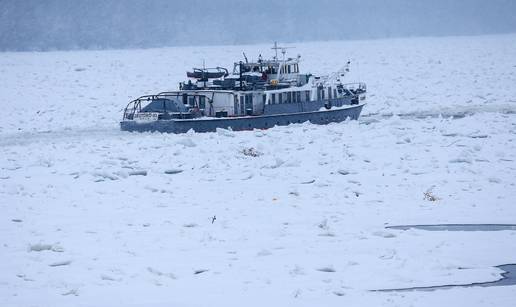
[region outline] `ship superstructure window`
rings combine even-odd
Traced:
[[[234,96],[234,115],[238,115],[238,96]]]
[[[328,87],[328,99],[332,99],[332,92],[331,87]]]
[[[276,104],[276,95],[277,94],[273,93],[271,95],[271,102],[272,104]]]
[[[205,109],[206,105],[206,97],[204,96],[199,96],[199,108],[201,109]]]
[[[297,102],[301,102],[301,93],[299,90],[297,93],[296,91]]]
[[[187,97],[189,98],[188,101],[189,106],[194,107],[195,103],[195,97],[193,96],[189,96],[191,97]]]
[[[287,103],[291,103],[292,101],[292,92],[288,92],[287,95]]]
[[[252,94],[248,94],[246,95],[245,96],[245,114],[250,115],[253,113],[253,96]]]
[[[310,91],[305,91],[305,95],[306,101],[310,101]]]
[[[283,103],[282,98],[283,94],[282,96],[282,93],[278,93],[278,102],[279,104]]]

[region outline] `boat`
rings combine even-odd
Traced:
[[[245,61],[235,62],[232,73],[222,67],[210,68],[197,68],[187,73],[188,81],[180,83],[178,90],[142,96],[129,102],[124,111],[120,126],[122,131],[178,133],[185,133],[191,130],[195,132],[212,132],[220,128],[238,131],[242,130],[265,129],[297,123],[309,122],[313,124],[326,124],[334,122],[341,122],[347,119],[357,120],[365,104],[366,92],[366,84],[362,82],[344,82],[351,66],[349,61],[341,70],[328,75],[320,76],[300,72],[300,55],[294,58],[286,57],[286,47],[279,47],[276,42],[273,48],[275,55],[270,59],[263,59],[260,53],[256,61],[248,61],[244,53]],[[278,49],[282,54],[282,58],[278,58]]]
[[[206,80],[220,78],[225,77],[229,75],[228,70],[222,67],[218,67],[214,68],[193,68],[193,72],[187,72],[187,77],[190,78],[194,78],[200,80]]]

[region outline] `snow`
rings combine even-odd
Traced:
[[[368,99],[361,120],[321,126],[306,123],[257,131],[236,132],[220,129],[214,133],[177,135],[153,133],[125,133],[117,129],[126,103],[139,95],[174,89],[186,70],[203,59],[210,65],[224,64],[245,54],[266,53],[270,45],[31,53],[3,53],[0,58],[1,98],[4,114],[0,127],[0,240],[0,306],[330,306],[359,305],[372,306],[512,306],[516,297],[516,286],[453,289],[424,292],[375,292],[370,290],[490,281],[502,278],[495,265],[515,262],[516,231],[462,232],[384,229],[390,225],[465,223],[516,223],[516,142],[516,35],[494,36],[396,39],[390,40],[302,43],[294,50],[302,54],[302,68],[317,74],[337,70],[352,58],[352,72],[368,85]]]

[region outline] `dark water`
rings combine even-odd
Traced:
[[[415,229],[431,231],[495,231],[512,230],[516,230],[516,224],[436,224],[434,225],[408,225],[388,226],[385,228],[390,229],[395,229],[402,230]]]
[[[372,290],[382,292],[407,291],[431,291],[443,289],[461,288],[478,287],[506,286],[516,285],[516,264],[504,264],[504,265],[495,266],[504,271],[501,275],[502,276],[499,280],[495,281],[487,282],[482,282],[466,284],[460,284],[452,285],[454,284],[444,285],[431,286],[417,287],[402,288],[392,289],[386,289]]]

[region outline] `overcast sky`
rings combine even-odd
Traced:
[[[323,40],[358,39],[416,36],[471,35],[516,32],[516,1],[512,0],[299,0],[182,0],[0,0],[0,50],[36,50],[122,48],[143,48],[163,46],[233,44],[279,41],[286,42]]]

